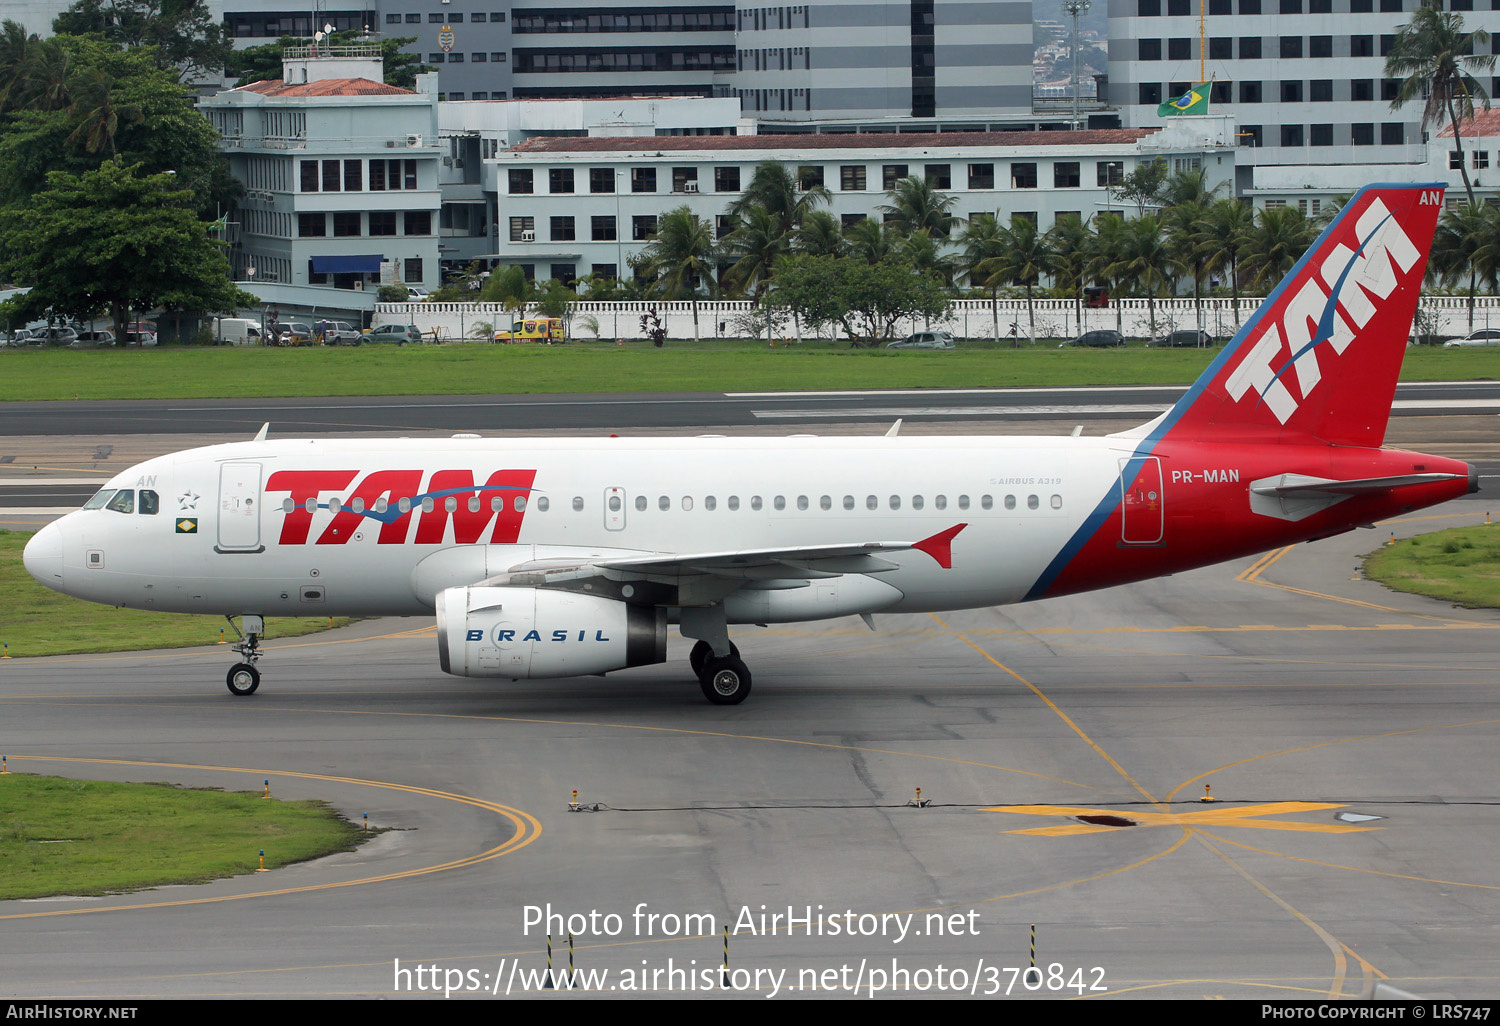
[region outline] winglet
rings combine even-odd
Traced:
[[[951,544],[953,539],[966,527],[968,523],[961,523],[944,531],[912,544],[912,548],[922,551],[929,555],[944,569],[951,569]]]

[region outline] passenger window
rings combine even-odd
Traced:
[[[987,494],[981,497],[981,509],[989,510],[993,508],[993,497]]]
[[[420,505],[422,512],[427,513],[433,512],[435,508],[435,501],[433,496],[426,496],[421,499]]]
[[[728,497],[727,504],[729,511],[737,511],[739,508],[739,497],[732,495]]]
[[[924,505],[924,498],[920,495],[914,495],[911,500],[912,508],[915,510],[921,510]]]
[[[681,501],[681,509],[685,511],[691,511],[693,507],[693,500],[691,496],[684,496]]]
[[[410,497],[402,497],[398,502],[398,509],[400,513],[405,514],[410,512],[412,504]]]
[[[878,497],[872,494],[871,495],[867,495],[866,504],[867,509],[873,511],[878,509]]]
[[[843,499],[843,508],[847,511],[851,511],[855,509],[855,500],[853,495],[846,495]]]
[[[1058,494],[1051,495],[1051,508],[1056,509],[1062,509],[1062,497]]]
[[[342,507],[340,500],[336,498],[330,498],[327,504],[327,507],[332,514],[337,514],[341,511]]]
[[[284,513],[291,513],[295,509],[295,505],[292,499],[289,497],[283,500],[282,509]]]
[[[108,509],[124,513],[132,513],[134,509],[134,491],[129,489],[119,490],[107,506]]]
[[[1012,510],[1016,508],[1015,496],[1011,495],[1006,495],[1004,502],[1004,508],[1008,510]]]
[[[578,511],[580,512],[584,510],[584,499],[580,496],[575,496],[572,501],[572,506],[574,511]]]
[[[648,500],[646,496],[642,494],[635,497],[635,507],[637,511],[642,512],[646,511],[648,507]]]
[[[388,507],[388,500],[383,496],[375,501],[374,508],[377,513],[383,513],[387,511]]]
[[[355,514],[362,514],[365,510],[365,505],[362,497],[354,497],[351,502],[351,508]]]
[[[892,510],[899,510],[901,507],[901,499],[899,495],[891,495],[889,498],[889,508]]]
[[[159,496],[155,491],[142,489],[140,493],[140,506],[138,512],[145,515],[156,515],[159,511]]]
[[[610,512],[619,512],[622,505],[620,497],[617,495],[610,495],[608,499],[608,507]]]
[[[946,509],[947,501],[945,495],[940,494],[935,496],[934,503],[936,509],[941,510]]]
[[[830,496],[825,495],[820,498],[820,508],[825,511],[831,510],[832,506],[832,501]]]
[[[513,501],[513,508],[515,512],[524,512],[527,506],[527,497],[524,495],[517,495]]]
[[[751,507],[752,511],[762,511],[762,499],[759,495],[751,497]]]
[[[776,511],[783,511],[786,506],[786,501],[784,496],[778,495],[774,497],[773,505]]]
[[[663,495],[658,498],[658,506],[661,511],[668,511],[670,508],[670,500],[668,496]]]
[[[547,512],[550,505],[549,499],[547,497],[543,496],[537,499],[537,509],[541,512]]]
[[[958,508],[961,510],[968,510],[970,506],[970,501],[968,495],[960,495],[958,498]]]
[[[83,505],[82,509],[88,510],[99,509],[105,506],[108,501],[114,496],[116,490],[110,489],[98,491],[87,503]],[[292,500],[288,499],[288,503]]]
[[[796,501],[797,507],[799,511],[806,511],[809,507],[808,497],[804,495],[799,495]]]
[[[714,511],[716,508],[716,497],[711,495],[704,497],[704,507],[706,511]]]
[[[1039,496],[1032,494],[1027,497],[1027,506],[1029,510],[1035,510],[1039,509]]]
[[[495,512],[497,513],[503,510],[504,504],[504,498],[498,495],[491,498],[490,506],[491,512]]]
[[[474,513],[479,512],[481,503],[478,495],[471,495],[467,501],[467,508],[469,512]],[[492,498],[492,512],[494,508]]]
[[[304,503],[304,509],[307,513],[311,514],[315,513],[318,507],[316,497],[308,497]]]

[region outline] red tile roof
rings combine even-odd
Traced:
[[[1461,125],[1464,138],[1487,136],[1500,136],[1500,108],[1493,108],[1487,111],[1480,110],[1476,111],[1473,118],[1465,120]],[[1451,124],[1439,132],[1440,137],[1452,138],[1454,134]]]
[[[726,151],[768,149],[884,149],[949,148],[991,146],[1007,147],[1129,144],[1160,130],[1155,128],[1035,132],[878,133],[757,135],[753,136],[678,136],[538,137],[521,142],[511,152],[650,152],[708,150]]]
[[[415,95],[415,91],[361,78],[315,80],[309,83],[288,85],[282,80],[265,80],[237,87],[236,91],[250,91],[269,96],[359,96],[382,95]]]

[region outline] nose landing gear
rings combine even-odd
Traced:
[[[227,672],[226,685],[232,694],[242,697],[255,694],[260,682],[260,675],[254,664],[260,657],[259,640],[265,630],[262,616],[244,615],[240,618],[245,626],[243,634],[235,625],[233,616],[226,615],[226,619],[242,640],[231,648],[243,657],[244,661],[236,664]]]

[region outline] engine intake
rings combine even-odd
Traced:
[[[664,608],[637,606],[605,597],[569,592],[526,588],[477,586],[445,589],[436,596],[436,611],[440,665],[444,672],[466,677],[551,678],[596,674],[665,661],[667,616]]]

